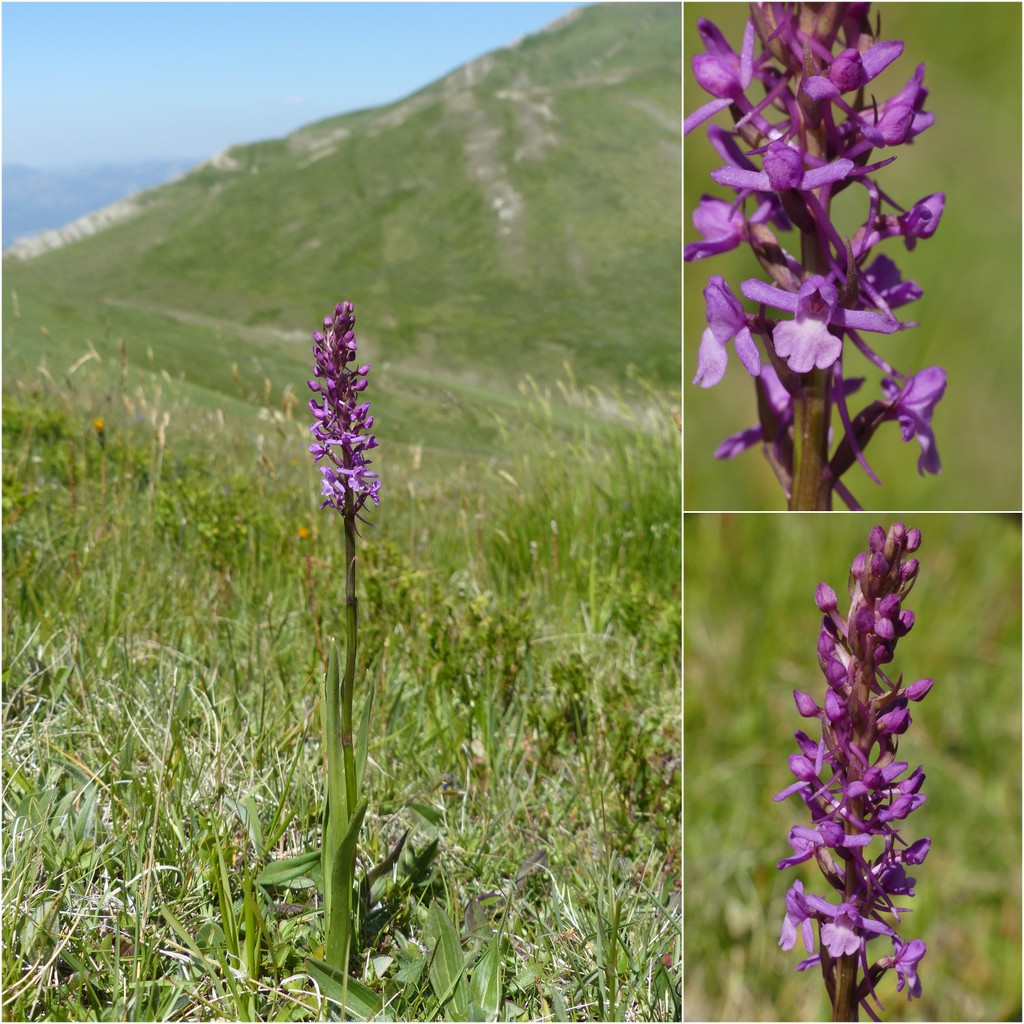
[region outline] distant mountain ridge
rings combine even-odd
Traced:
[[[94,164],[58,169],[42,169],[15,163],[4,164],[2,170],[3,223],[2,245],[5,250],[17,241],[50,230],[55,230],[139,191],[165,183],[182,174],[198,163],[198,159],[176,159]]]
[[[354,300],[370,353],[385,351],[391,368],[413,376],[441,374],[504,390],[528,373],[545,379],[570,362],[580,382],[615,382],[632,363],[646,379],[676,388],[680,373],[679,339],[681,204],[681,6],[673,3],[597,4],[469,63],[396,104],[329,118],[280,139],[230,148],[173,182],[137,195],[128,215],[79,240],[25,261],[4,257],[4,273],[22,297],[35,296],[80,334],[83,316],[106,326],[97,335],[134,332],[160,340],[163,324],[175,324],[176,345],[210,345],[209,324],[218,324],[217,343],[237,360],[255,338],[303,338],[336,300]],[[197,362],[180,357],[193,375]]]

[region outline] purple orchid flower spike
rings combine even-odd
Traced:
[[[380,482],[377,475],[369,469],[371,462],[365,454],[378,445],[377,439],[369,432],[373,425],[373,416],[369,415],[369,403],[360,401],[366,386],[370,365],[355,367],[357,343],[354,331],[355,318],[352,303],[337,304],[333,316],[324,317],[324,332],[313,332],[313,347],[315,362],[314,379],[307,381],[310,390],[321,396],[322,400],[312,399],[308,406],[315,418],[310,430],[316,440],[308,447],[316,464],[326,458],[330,464],[321,466],[323,501],[320,508],[331,507],[343,515],[354,515],[362,520],[360,513],[368,498],[378,507]]]
[[[823,617],[817,645],[818,662],[827,683],[821,703],[804,691],[794,691],[794,701],[801,717],[820,721],[821,739],[817,744],[802,730],[795,733],[800,753],[789,757],[789,768],[796,781],[774,796],[777,802],[798,794],[810,815],[811,825],[795,824],[788,835],[793,854],[777,862],[780,871],[813,859],[833,892],[833,902],[806,891],[798,879],[788,892],[779,945],[789,951],[800,937],[811,956],[797,965],[799,970],[819,966],[833,1006],[833,1020],[856,1020],[860,1005],[876,1020],[868,998],[880,1009],[875,983],[890,969],[897,973],[897,991],[919,999],[923,989],[916,970],[927,949],[922,939],[905,942],[897,932],[908,909],[902,902],[914,894],[915,879],[907,876],[906,865],[922,864],[931,846],[929,837],[908,844],[899,832],[909,815],[925,804],[923,768],[895,759],[899,740],[911,724],[909,705],[919,701],[932,689],[933,679],[922,679],[908,685],[884,669],[893,659],[895,646],[914,626],[914,615],[902,605],[918,577],[921,532],[896,521],[887,532],[877,525],[869,534],[868,549],[854,557],[850,572],[850,609],[845,618],[840,614],[836,592],[823,581],[816,589],[815,602]],[[893,952],[870,963],[869,944],[883,935],[892,941]]]
[[[708,389],[721,381],[727,368],[727,345],[731,340],[745,370],[754,378],[761,428],[728,437],[714,454],[727,459],[760,441],[793,509],[829,509],[836,493],[851,507],[859,506],[840,476],[857,463],[874,483],[880,482],[867,461],[865,447],[882,422],[898,420],[903,441],[918,440],[920,473],[938,473],[941,467],[932,427],[935,408],[945,389],[945,372],[936,366],[916,374],[886,360],[864,335],[889,336],[918,325],[896,318],[893,311],[922,297],[922,288],[876,247],[899,238],[908,251],[939,228],[946,197],[934,192],[904,210],[879,185],[879,172],[897,158],[894,152],[934,125],[934,116],[925,109],[924,65],[918,65],[895,94],[886,97],[878,84],[904,53],[903,41],[876,38],[867,3],[807,4],[752,4],[738,52],[714,23],[702,18],[697,23],[706,51],[693,59],[694,79],[712,98],[683,122],[686,133],[726,110],[731,126],[709,125],[708,139],[723,163],[711,172],[712,182],[729,190],[727,197],[703,195],[692,217],[701,240],[686,244],[683,259],[692,263],[748,245],[765,276],[742,280],[737,293],[755,306],[745,308],[722,277],[713,276],[705,293],[708,327],[701,340],[694,383]],[[858,352],[882,373],[882,398],[859,411],[847,409],[846,367]],[[861,224],[851,229],[832,220],[832,199],[846,191]],[[831,417],[837,410],[841,428],[832,451]]]

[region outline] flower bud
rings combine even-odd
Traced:
[[[839,691],[843,691],[847,684],[848,680],[848,670],[840,660],[834,659],[828,662],[826,670],[826,677],[830,687],[835,690]]]
[[[863,604],[858,607],[854,617],[854,626],[857,632],[864,635],[874,632],[875,622],[874,616],[870,608]]]
[[[850,575],[854,580],[862,580],[867,564],[867,552],[859,552],[855,557],[851,565]]]
[[[879,735],[893,735],[902,734],[909,727],[911,719],[907,707],[898,707],[880,717],[877,721]]]
[[[807,718],[818,717],[821,713],[821,709],[811,697],[805,692],[794,690],[793,694],[797,709],[801,716]]]
[[[917,681],[906,688],[905,692],[908,699],[914,701],[920,701],[929,691],[934,684],[934,680],[930,678],[924,678]]]
[[[839,695],[833,688],[827,691],[825,699],[825,714],[828,719],[833,725],[841,721],[847,715],[847,705],[846,700]]]
[[[871,557],[870,565],[871,575],[875,577],[883,577],[887,575],[889,570],[889,563],[884,554],[880,551],[876,551]]]
[[[828,76],[831,82],[842,92],[849,92],[860,88],[865,82],[867,78],[859,52],[855,49],[848,49],[841,52],[833,61]]]
[[[815,601],[819,610],[826,614],[837,611],[837,598],[833,589],[826,583],[823,582],[818,584],[815,594]]]
[[[781,141],[776,141],[770,145],[764,157],[763,166],[773,189],[780,192],[798,188],[804,172],[802,156],[793,148]]]

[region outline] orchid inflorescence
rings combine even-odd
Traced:
[[[921,765],[905,776],[910,763],[897,760],[898,739],[911,726],[910,703],[922,700],[934,683],[929,677],[904,686],[902,675],[894,679],[882,668],[892,662],[895,645],[914,625],[914,613],[901,607],[917,577],[921,532],[896,521],[887,533],[878,525],[870,531],[868,549],[854,557],[849,576],[850,610],[846,619],[839,614],[836,594],[825,582],[818,585],[814,599],[823,617],[817,648],[819,665],[828,683],[822,705],[806,692],[793,691],[799,715],[820,721],[821,735],[817,741],[801,730],[794,733],[801,753],[789,756],[790,771],[798,780],[775,796],[777,802],[798,793],[810,813],[811,826],[795,825],[788,834],[793,855],[777,862],[780,870],[813,859],[837,897],[835,903],[806,892],[798,879],[788,891],[780,945],[791,950],[800,936],[810,956],[798,965],[800,971],[819,965],[837,1020],[855,1020],[858,1004],[877,1020],[867,1000],[875,996],[875,984],[888,969],[896,970],[898,992],[906,988],[909,999],[923,994],[916,967],[927,949],[922,939],[903,940],[888,919],[898,926],[909,909],[895,902],[914,895],[915,879],[906,874],[906,867],[923,863],[931,845],[928,837],[909,843],[900,835],[901,823],[926,801],[921,791],[925,777]],[[867,943],[884,935],[893,949],[869,965]],[[880,848],[873,857],[867,850],[872,844]],[[816,953],[814,924],[819,931]]]
[[[313,398],[308,405],[316,420],[310,428],[315,439],[309,448],[316,464],[326,457],[332,465],[320,466],[324,499],[320,507],[333,507],[341,514],[358,516],[368,497],[378,506],[380,481],[376,473],[369,470],[371,462],[364,454],[378,445],[376,437],[368,433],[373,425],[369,402],[360,402],[361,393],[366,389],[369,364],[350,369],[356,358],[357,343],[354,331],[355,318],[351,301],[336,304],[333,316],[324,317],[324,333],[313,331],[314,371],[315,379],[307,381],[309,389],[322,396],[322,403]]]
[[[907,251],[936,231],[943,211],[944,193],[926,195],[905,211],[878,186],[876,173],[896,159],[890,154],[871,163],[874,152],[909,144],[935,121],[925,109],[924,66],[920,64],[900,91],[886,100],[877,99],[871,83],[904,52],[901,41],[880,41],[869,23],[869,3],[752,3],[739,54],[734,51],[716,25],[703,18],[697,24],[707,52],[693,58],[695,80],[714,98],[685,119],[684,134],[728,108],[733,127],[708,126],[708,139],[724,162],[710,177],[734,193],[728,200],[704,195],[692,216],[702,240],[685,246],[686,261],[703,259],[748,244],[769,280],[746,279],[739,289],[744,298],[758,304],[757,313],[748,313],[722,276],[713,275],[704,291],[708,327],[701,338],[695,382],[708,389],[723,379],[731,340],[742,365],[755,380],[759,423],[724,440],[714,454],[727,459],[760,442],[793,508],[830,508],[833,491],[852,507],[860,507],[839,477],[857,461],[873,481],[879,482],[863,454],[867,443],[883,421],[898,421],[904,442],[916,438],[920,446],[919,473],[939,473],[940,462],[931,427],[933,411],[946,388],[945,370],[932,366],[911,375],[896,369],[869,346],[865,334],[891,335],[915,324],[897,320],[893,311],[922,296],[921,288],[874,248],[887,239],[902,239]],[[865,381],[846,376],[851,345],[883,372],[882,396],[852,416],[846,401]],[[863,223],[850,236],[832,221],[831,201],[850,188],[863,197]],[[842,438],[828,457],[833,404],[843,429]],[[791,232],[798,256],[785,247],[779,232]]]

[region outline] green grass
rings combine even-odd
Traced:
[[[812,864],[779,872],[774,865],[790,853],[786,836],[805,811],[797,799],[775,804],[771,797],[793,781],[785,759],[796,750],[792,733],[803,726],[792,700],[793,689],[819,694],[825,685],[814,652],[821,617],[814,604],[815,586],[826,580],[843,599],[850,563],[876,521],[888,526],[895,517],[839,513],[833,516],[689,515],[684,522],[684,722],[685,1004],[687,1020],[822,1020],[831,1015],[819,973],[796,973],[800,952],[778,949],[786,890],[798,876],[808,891],[826,895]],[[914,873],[918,882],[904,936],[924,938],[929,948],[920,968],[924,998],[908,1004],[890,972],[878,987],[887,1020],[1016,1020],[1021,1013],[1021,523],[1018,515],[913,515],[902,519],[923,532],[918,583],[904,605],[916,613],[915,627],[897,646],[893,668],[910,680],[932,676],[937,683],[913,713],[913,725],[900,743],[900,758],[925,767],[927,803],[907,821],[908,837],[932,836],[931,853]]]
[[[344,593],[341,521],[317,510],[319,485],[307,454],[306,411],[290,405],[274,361],[182,381],[161,366],[173,339],[152,333],[153,363],[133,348],[122,373],[115,336],[75,371],[50,350],[47,374],[5,375],[3,454],[3,1006],[5,1019],[318,1019],[336,981],[308,969],[322,942],[320,910],[305,875],[285,888],[265,869],[317,847],[323,780],[318,693],[329,636],[340,632]],[[472,1003],[503,1019],[672,1020],[680,1014],[679,435],[666,397],[632,383],[623,394],[527,385],[488,417],[493,449],[467,434],[442,447],[381,436],[382,506],[359,546],[360,672],[356,701],[375,688],[367,780],[371,801],[360,844],[358,874],[380,864],[408,828],[403,855],[373,885],[350,970],[379,1019],[456,1019]],[[92,423],[104,418],[103,445]]]
[[[902,86],[919,62],[926,63],[927,110],[935,112],[936,124],[899,153],[895,163],[879,172],[879,185],[904,207],[936,190],[947,193],[943,220],[935,236],[908,253],[900,246],[882,247],[924,291],[923,298],[900,312],[920,326],[879,344],[879,352],[901,371],[939,364],[947,370],[949,385],[933,421],[943,469],[939,477],[919,477],[917,441],[903,444],[895,424],[880,430],[865,453],[884,485],[879,489],[857,466],[843,478],[864,508],[1017,509],[1021,491],[1021,131],[1021,10],[1012,4],[956,5],[890,3],[880,6],[883,37],[905,40],[905,54],[877,80],[879,101]],[[749,451],[733,461],[715,461],[712,452],[720,440],[756,422],[753,386],[735,358],[721,384],[707,391],[686,385],[685,490],[688,509],[782,509],[785,504],[772,470],[757,451]],[[684,265],[684,378],[692,381],[705,313],[702,291],[710,274],[721,274],[734,285],[758,273],[749,251],[741,251]],[[746,15],[743,5],[688,4],[684,19],[684,107],[691,112],[708,98],[691,81],[689,58],[703,50],[695,29],[699,15],[715,21],[738,48]],[[690,215],[702,193],[723,195],[708,176],[718,160],[701,127],[684,141],[684,239],[697,239]],[[875,397],[879,375],[859,354],[847,369],[847,376],[867,375],[866,395]]]

